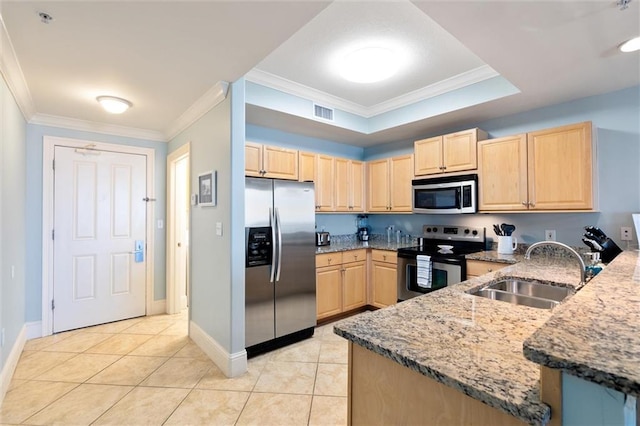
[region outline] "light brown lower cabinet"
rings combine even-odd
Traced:
[[[366,281],[366,249],[344,252],[320,254],[316,256],[316,288],[317,320],[322,319],[365,306],[367,302]]]
[[[349,341],[348,390],[348,425],[389,425],[393,424],[438,425],[522,425],[526,424],[518,419],[495,408],[489,406],[456,390]]]
[[[371,291],[371,297],[370,304],[376,307],[382,308],[397,303],[397,253],[389,251],[372,249],[371,254],[371,265],[370,274],[371,283],[370,287]]]
[[[492,272],[496,271],[505,267],[510,265],[509,264],[498,262],[485,261],[475,260],[467,260],[467,278],[471,278],[476,277]]]

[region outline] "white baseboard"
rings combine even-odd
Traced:
[[[155,300],[152,302],[151,311],[148,315],[155,315],[164,314],[167,312],[166,307],[166,299],[161,299],[163,300]]]
[[[26,343],[27,327],[25,323],[20,331],[14,344],[8,356],[0,374],[0,406],[9,387],[9,386],[25,344]]]
[[[42,322],[43,321],[32,321],[34,322],[29,322],[25,324],[26,328],[26,340],[29,340],[37,338],[43,337]]]
[[[221,370],[227,377],[236,377],[244,374],[247,370],[247,354],[245,349],[236,353],[230,354],[219,344],[196,324],[192,321],[190,321],[189,333],[191,338],[209,357]]]

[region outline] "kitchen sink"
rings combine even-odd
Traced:
[[[508,278],[495,281],[477,290],[470,293],[470,294],[495,300],[542,309],[550,309],[556,306],[567,297],[573,293],[569,288],[540,283],[535,281],[530,281],[514,278]]]

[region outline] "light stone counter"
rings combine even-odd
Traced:
[[[555,310],[542,310],[481,298],[466,293],[500,276],[527,276],[575,287],[579,281],[578,265],[571,259],[540,256],[533,260],[514,265],[377,311],[364,313],[339,322],[334,327],[335,333],[374,352],[531,424],[546,424],[550,416],[550,408],[539,400],[539,365],[526,359],[523,353],[523,342],[544,324],[553,315]]]
[[[539,364],[556,369],[561,369],[573,375],[640,398],[640,260],[638,251],[626,251],[621,254],[581,290],[564,304],[555,309],[551,319],[524,342],[524,353],[527,358]]]

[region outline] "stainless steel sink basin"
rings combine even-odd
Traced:
[[[550,309],[556,306],[573,292],[568,288],[545,284],[533,281],[528,281],[515,278],[508,278],[493,282],[477,290],[470,293],[470,294],[495,300],[542,309]]]
[[[520,280],[515,278],[511,278],[498,281],[486,287],[487,288],[525,296],[547,299],[559,302],[565,299],[572,292],[567,288],[537,282]]]

